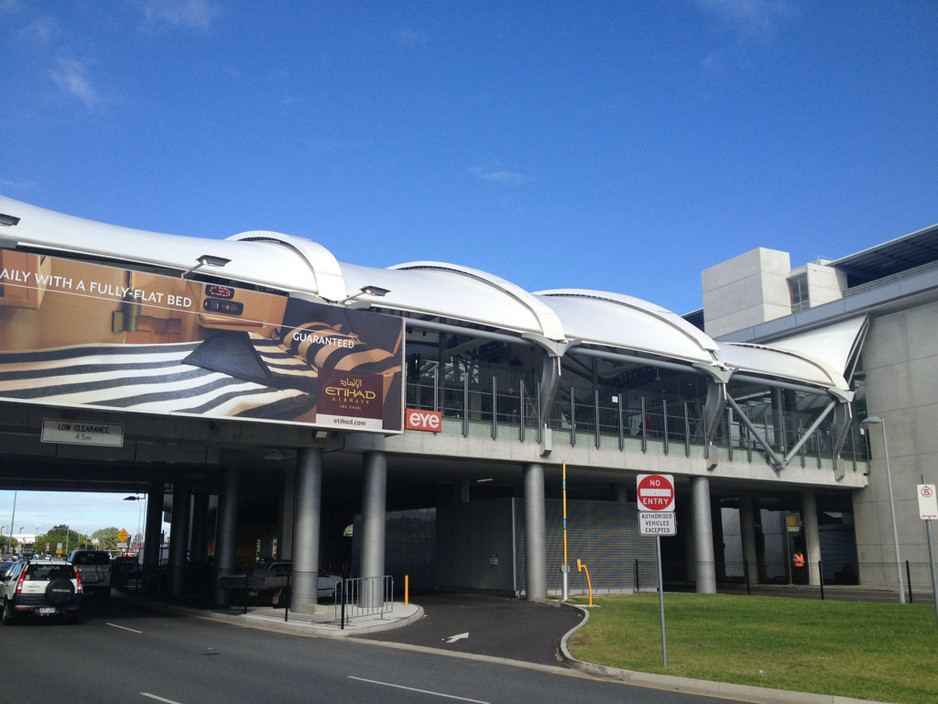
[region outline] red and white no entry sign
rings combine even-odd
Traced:
[[[637,506],[639,511],[674,511],[674,490],[673,475],[643,474],[637,477]]]

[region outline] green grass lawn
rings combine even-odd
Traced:
[[[665,604],[668,668],[663,667],[659,603],[657,593],[595,599],[588,623],[572,636],[567,646],[574,658],[592,663],[644,672],[908,704],[935,704],[938,700],[938,629],[933,605],[919,605],[817,601],[788,598],[665,593]]]

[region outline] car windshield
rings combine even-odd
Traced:
[[[27,579],[46,581],[63,578],[74,579],[74,570],[71,565],[59,564],[31,564],[27,572]]]

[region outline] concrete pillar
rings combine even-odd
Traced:
[[[178,600],[185,600],[188,594],[188,550],[190,519],[191,482],[184,480],[173,483],[173,504],[169,561],[169,574],[170,598]]]
[[[716,593],[715,569],[709,488],[709,479],[705,477],[696,477],[691,479],[693,537],[694,543],[693,548],[696,578],[696,592],[708,594]]]
[[[208,495],[204,493],[193,494],[192,500],[191,533],[189,543],[189,554],[190,562],[204,563],[206,559],[208,538],[207,533],[208,499]]]
[[[159,482],[153,482],[148,488],[144,542],[143,563],[143,575],[151,575],[156,574],[161,556],[163,502],[164,498],[164,485]]]
[[[291,561],[293,554],[294,532],[296,517],[296,468],[290,468],[285,471],[283,489],[279,509],[279,520],[277,536],[277,560]]]
[[[293,559],[291,608],[297,610],[317,603],[321,513],[322,453],[321,448],[303,448],[298,452],[296,478],[295,524],[293,546]]]
[[[745,574],[750,584],[759,584],[759,577],[758,558],[756,544],[753,497],[749,494],[744,494],[739,497],[739,512],[741,539]]]
[[[805,558],[809,585],[820,585],[820,577],[819,562],[821,558],[816,494],[810,491],[803,491],[802,496],[802,515],[805,538]]]
[[[214,602],[217,606],[227,606],[229,602],[227,591],[222,588],[223,578],[233,573],[236,565],[237,531],[237,514],[239,487],[239,473],[235,467],[226,467],[221,472],[215,533],[214,565],[215,569]]]
[[[525,550],[526,598],[530,600],[547,598],[546,516],[545,484],[543,464],[535,463],[525,465],[523,472],[525,531]]]
[[[711,502],[712,511],[711,520],[711,525],[713,533],[714,559],[714,564],[715,574],[718,580],[726,580],[725,542],[723,530],[722,511],[720,500],[715,503]]]
[[[362,500],[362,541],[361,574],[363,580],[361,596],[365,606],[381,606],[383,602],[383,581],[385,566],[386,499],[387,481],[387,458],[385,452],[373,451],[365,454],[364,459],[363,493]]]

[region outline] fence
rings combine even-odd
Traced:
[[[292,619],[315,623],[337,623],[343,628],[353,619],[364,618],[383,618],[385,614],[393,612],[393,598],[394,582],[391,576],[343,579],[328,588],[318,581],[314,598],[311,586],[314,575],[293,573],[288,579],[287,585],[274,598],[274,608],[284,608],[284,621]]]
[[[857,565],[845,564],[836,568],[821,562],[807,564],[801,568],[790,567],[784,563],[759,563],[750,570],[744,562],[725,562],[703,566],[716,569],[718,593],[809,598],[848,601],[882,602],[899,602],[898,572],[896,563],[861,563]],[[903,595],[906,603],[934,604],[934,599],[931,565],[927,562],[904,561],[901,566]],[[687,591],[696,588],[692,565],[690,570],[682,563],[665,563],[662,567],[666,591]],[[629,577],[633,591],[656,591],[658,587],[655,561],[635,560]]]
[[[601,448],[691,456],[704,452],[705,443],[702,398],[686,398],[672,392],[624,393],[606,388],[561,385],[549,418],[540,418],[538,412],[541,402],[536,382],[515,371],[490,365],[471,374],[463,370],[458,379],[441,374],[439,365],[427,373],[409,375],[405,386],[408,407],[440,411],[445,419],[460,420],[462,436],[489,435],[493,438],[512,438],[522,442],[541,442],[544,428],[551,429],[553,443],[567,442],[571,446],[588,443]],[[858,424],[853,424],[838,457],[834,457],[829,420],[815,430],[792,460],[804,467],[815,466],[820,469],[838,465],[849,471],[867,471],[869,448]],[[772,446],[782,450],[793,446],[814,418],[810,412],[781,410],[770,404],[744,402],[751,423]],[[768,461],[752,430],[743,423],[732,408],[726,408],[713,441],[731,460]]]

